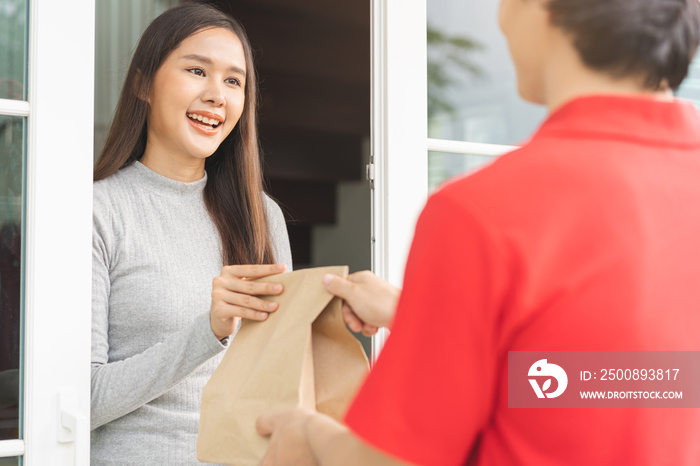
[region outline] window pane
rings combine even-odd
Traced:
[[[522,143],[545,117],[545,108],[526,103],[518,96],[514,70],[510,60],[506,42],[499,29],[497,17],[499,0],[466,1],[462,0],[427,0],[428,100],[428,136],[434,138],[510,145]]]
[[[20,459],[19,457],[15,457],[13,458],[0,458],[0,466],[19,466],[20,464]]]
[[[22,228],[23,210],[25,132],[25,118],[0,116],[0,439],[17,439],[20,435],[20,377],[22,292],[23,232]]]
[[[7,99],[26,100],[27,52],[27,32],[28,0],[0,0],[0,98]]]
[[[696,106],[700,110],[700,53],[697,54],[690,68],[686,79],[685,79],[677,93],[679,97],[693,101]]]
[[[478,155],[440,152],[430,151],[428,154],[428,176],[429,190],[432,191],[445,181],[453,177],[470,173],[494,161],[497,157]]]
[[[95,3],[95,111],[94,115],[95,129],[94,137],[95,157],[98,156],[104,144],[130,62],[139,40],[146,27],[159,15],[168,9],[181,3],[183,0],[100,0]]]

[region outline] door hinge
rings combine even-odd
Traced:
[[[366,165],[366,179],[372,183],[375,179],[375,165],[372,163],[370,163]]]

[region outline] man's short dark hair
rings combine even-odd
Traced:
[[[551,14],[553,24],[571,34],[576,48],[585,64],[591,68],[618,77],[642,76],[645,86],[651,89],[658,89],[667,83],[672,89],[678,88],[685,77],[700,40],[700,2],[696,0],[549,0],[547,7]]]

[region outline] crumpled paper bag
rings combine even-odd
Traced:
[[[244,320],[224,357],[203,391],[197,448],[197,456],[200,461],[245,466],[257,466],[266,451],[269,440],[257,434],[255,424],[259,415],[299,406],[317,410],[340,421],[356,390],[368,371],[368,361],[360,343],[345,326],[341,311],[342,301],[327,292],[322,283],[322,277],[328,272],[345,278],[348,273],[348,266],[335,266],[309,269],[263,278],[257,281],[278,282],[284,284],[284,292],[279,296],[262,298],[278,302],[280,307],[263,322]]]

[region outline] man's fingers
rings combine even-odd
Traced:
[[[275,465],[275,461],[274,457],[275,457],[274,447],[270,446],[267,451],[260,463],[259,466],[273,466]]]
[[[330,274],[326,274],[323,278],[323,283],[326,289],[332,294],[342,299],[347,301],[352,291],[354,284],[345,279],[335,275]]]
[[[289,410],[285,410],[259,416],[256,421],[256,429],[259,434],[263,436],[271,436],[277,428],[283,427],[288,424],[290,419],[293,419],[295,411],[299,409],[293,409]]]
[[[355,272],[347,276],[347,280],[354,283],[360,283],[365,282],[372,279],[376,277],[372,272],[367,270],[362,270],[364,271]]]
[[[354,332],[358,332],[363,328],[363,323],[356,315],[347,304],[344,304],[342,308],[342,312],[344,320],[347,326]]]
[[[274,429],[276,415],[272,414],[270,415],[262,415],[257,418],[256,423],[256,429],[259,435],[264,436],[270,436]]]
[[[284,272],[286,269],[286,264],[265,264],[263,265],[237,265],[225,266],[222,271],[223,273],[230,274],[236,277],[241,278],[254,279],[276,274]]]

